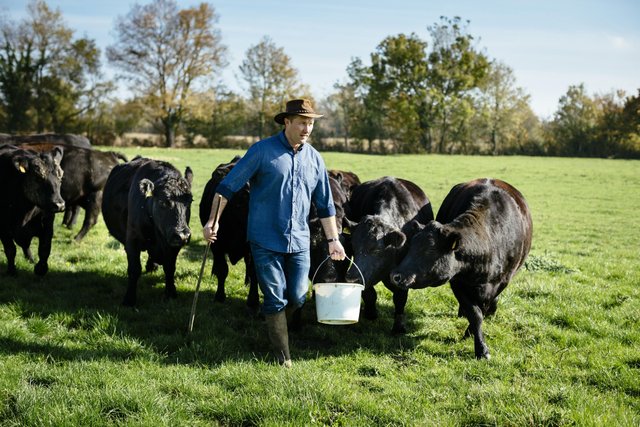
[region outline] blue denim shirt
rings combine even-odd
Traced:
[[[247,237],[249,241],[269,250],[285,253],[301,252],[310,249],[310,233],[308,223],[311,200],[315,205],[320,218],[334,216],[336,212],[333,202],[326,168],[318,151],[309,144],[303,144],[295,154],[283,132],[257,142],[250,147],[245,154],[217,187],[217,192],[229,200],[246,182],[250,182],[250,195]]]

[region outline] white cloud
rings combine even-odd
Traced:
[[[611,47],[616,50],[622,51],[626,51],[632,49],[632,45],[628,40],[623,37],[619,36],[614,36],[608,35],[607,38]]]

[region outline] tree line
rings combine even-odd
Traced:
[[[293,97],[313,97],[286,52],[266,36],[248,49],[238,70],[241,92],[230,90],[220,78],[228,54],[213,5],[206,3],[181,9],[176,0],[154,0],[144,5],[134,4],[127,15],[118,17],[114,24],[115,41],[106,49],[106,59],[117,72],[113,80],[104,76],[100,50],[93,39],[75,36],[59,10],[50,8],[44,0],[30,0],[25,20],[17,21],[4,17],[0,23],[0,131],[8,133],[54,132],[86,134],[94,143],[109,145],[128,132],[142,131],[160,134],[166,146],[205,144],[211,147],[228,147],[261,138],[279,130],[271,118]],[[469,31],[470,22],[458,17],[442,17],[428,28],[429,40],[424,40],[414,33],[391,35],[382,40],[368,58],[353,58],[345,71],[345,79],[335,83],[333,93],[314,101],[327,116],[317,122],[313,141],[324,149],[378,153],[449,153],[502,155],[509,154],[640,158],[640,88],[635,95],[619,91],[591,96],[581,82],[568,88],[551,119],[539,119],[530,107],[530,96],[517,84],[512,68],[488,55]],[[124,81],[133,96],[127,99],[118,98],[116,81]]]

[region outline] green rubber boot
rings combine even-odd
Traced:
[[[274,314],[265,316],[266,320],[269,338],[275,355],[280,365],[286,368],[290,368],[292,365],[289,349],[288,334],[287,321],[285,312],[284,310]]]

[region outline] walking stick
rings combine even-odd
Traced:
[[[188,328],[188,332],[191,333],[192,331],[195,318],[195,314],[199,290],[206,261],[209,249],[210,249],[211,243],[209,240],[207,243],[199,273],[199,275],[192,305]],[[220,206],[221,200],[221,196],[219,195],[215,213],[214,218],[214,225],[218,218],[218,214]]]

